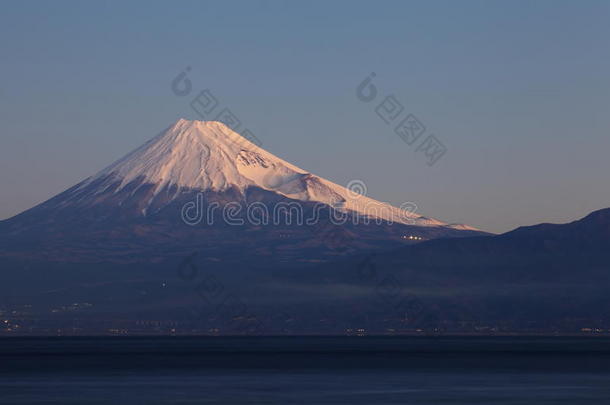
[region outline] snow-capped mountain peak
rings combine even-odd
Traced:
[[[180,119],[160,134],[82,183],[80,188],[99,183],[97,192],[102,193],[109,187],[109,180],[120,185],[111,187],[116,194],[134,181],[155,186],[150,201],[159,193],[171,189],[177,194],[184,190],[221,191],[231,188],[243,193],[250,187],[259,187],[298,201],[318,202],[368,216],[421,226],[443,226],[462,229],[475,229],[461,225],[451,225],[404,210],[392,206],[355,193],[287,162],[257,146],[229,128],[221,122]]]

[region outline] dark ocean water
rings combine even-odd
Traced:
[[[610,404],[610,338],[564,338],[392,337],[188,338],[0,338],[0,404],[304,404],[591,404]]]

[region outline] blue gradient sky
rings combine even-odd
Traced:
[[[176,97],[170,90],[170,81],[187,66],[192,66],[190,77],[196,90],[208,88],[261,139],[266,149],[293,163],[345,186],[351,178],[366,181],[369,196],[396,204],[413,200],[421,213],[451,222],[462,222],[496,233],[524,224],[568,221],[610,204],[610,23],[610,1],[566,1],[288,2],[261,1],[192,3],[122,2],[5,2],[0,3],[0,218],[6,218],[35,205],[101,169],[181,117],[195,119],[187,98]],[[374,112],[374,107],[355,98],[355,87],[372,71],[377,72],[375,83],[382,95],[392,94],[449,148],[447,154],[430,168],[423,155],[404,143]]]

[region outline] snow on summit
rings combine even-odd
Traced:
[[[312,174],[281,159],[250,142],[220,122],[180,119],[165,131],[82,183],[81,188],[93,183],[97,180],[109,177],[121,183],[115,193],[135,180],[154,185],[156,194],[173,186],[179,192],[183,190],[222,191],[232,187],[243,193],[249,187],[259,187],[295,200],[317,202],[374,217],[420,226],[446,226],[463,229],[475,229],[459,225],[451,225],[402,210],[387,204],[354,193],[346,188]],[[98,193],[106,191],[101,188]]]
[[[111,174],[122,179],[124,185],[142,176],[149,183],[156,184],[160,190],[165,186],[174,185],[186,188],[206,190],[223,190],[232,185],[242,189],[250,183],[239,173],[236,163],[243,144],[248,143],[247,151],[258,148],[220,122],[212,121],[191,121],[180,119],[164,132],[144,144],[97,174],[94,178]]]

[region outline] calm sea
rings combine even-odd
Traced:
[[[5,404],[426,404],[610,404],[610,339],[606,338],[404,337],[234,337],[227,338],[158,337],[150,338],[0,338],[0,403]]]

